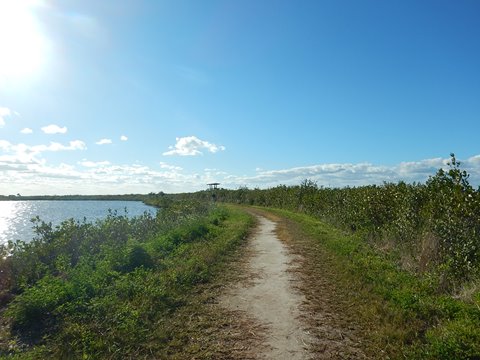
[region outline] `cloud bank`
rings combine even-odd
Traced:
[[[409,162],[404,162],[391,166],[377,165],[369,163],[349,163],[321,164],[281,169],[258,169],[249,174],[236,174],[217,169],[207,168],[197,172],[192,172],[174,164],[160,162],[150,167],[142,164],[113,164],[109,161],[93,161],[84,159],[73,165],[69,164],[50,165],[40,156],[43,151],[65,151],[82,150],[86,148],[84,143],[77,140],[67,144],[51,143],[47,145],[30,146],[22,144],[13,144],[0,139],[0,194],[6,195],[20,193],[25,195],[42,194],[115,194],[156,192],[163,191],[168,193],[198,191],[206,188],[206,184],[213,182],[221,182],[221,187],[236,189],[242,186],[264,188],[281,185],[297,185],[306,178],[315,181],[320,186],[332,187],[359,186],[389,182],[424,182],[440,168],[447,168],[448,159],[438,158]],[[471,174],[470,181],[474,186],[480,185],[480,155],[476,155],[462,161],[462,168]]]

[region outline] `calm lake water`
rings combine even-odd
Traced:
[[[116,211],[120,215],[125,215],[125,209],[127,209],[127,216],[131,217],[142,215],[145,211],[155,214],[157,210],[138,201],[92,201],[88,200],[80,201],[57,201],[39,200],[37,201],[0,201],[0,244],[5,243],[10,240],[17,240],[30,241],[34,236],[31,219],[38,215],[40,219],[46,222],[51,222],[54,226],[58,225],[63,221],[71,218],[81,221],[85,218],[89,222],[93,222],[98,219],[103,219],[109,214],[109,210]]]

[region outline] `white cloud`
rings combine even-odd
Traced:
[[[43,144],[30,146],[22,143],[18,144],[13,144],[5,140],[0,140],[0,149],[3,153],[0,157],[0,164],[14,166],[12,167],[28,164],[43,164],[47,161],[42,157],[42,153],[47,152],[69,151],[80,150],[85,150],[86,146],[84,142],[79,140],[70,141],[68,145],[64,145],[56,142],[51,142],[47,145]]]
[[[163,169],[178,171],[184,170],[181,167],[168,164],[164,162],[160,162],[160,168]]]
[[[24,134],[29,134],[33,133],[33,130],[30,128],[23,128],[20,132]]]
[[[120,138],[121,141],[127,141],[128,139],[128,137],[124,135],[123,134]]]
[[[96,142],[97,145],[99,145],[112,144],[112,140],[111,139],[103,138]]]
[[[50,142],[50,144],[48,145],[38,145],[30,147],[34,152],[43,152],[47,151],[54,152],[60,151],[81,150],[86,150],[86,145],[83,141],[77,140],[73,140],[75,141],[70,141],[68,145],[64,145],[60,143],[54,142]]]
[[[5,118],[11,116],[12,112],[9,108],[4,107],[0,107],[0,127],[3,127],[5,124]]]
[[[187,192],[207,189],[206,183],[219,182],[222,187],[235,189],[241,186],[267,188],[282,184],[289,185],[297,185],[306,179],[316,181],[318,185],[334,187],[357,186],[387,182],[396,182],[402,180],[408,182],[424,182],[441,167],[445,168],[449,158],[439,158],[400,163],[390,166],[367,163],[355,163],[319,164],[314,165],[271,170],[259,169],[248,174],[227,173],[218,167],[207,168],[200,172],[188,171],[177,166],[163,162],[159,163],[161,169],[153,169],[143,164],[112,164],[108,161],[89,161],[85,159],[73,164],[50,165],[40,155],[45,151],[78,150],[86,146],[80,141],[72,142],[66,145],[56,143],[32,146],[21,144],[13,144],[5,140],[0,140],[0,194],[20,193],[25,194],[86,194],[167,192]],[[480,154],[462,161],[462,168],[471,174],[470,181],[474,186],[480,185]]]
[[[10,116],[12,112],[9,108],[4,107],[0,107],[0,116]]]
[[[109,161],[102,161],[96,162],[84,160],[80,162],[79,163],[79,164],[85,167],[90,168],[102,167],[107,166],[111,164]]]
[[[163,155],[168,156],[172,155],[189,156],[194,156],[203,154],[200,150],[204,149],[209,152],[214,153],[225,150],[225,147],[220,145],[220,146],[201,140],[194,136],[190,136],[186,137],[177,137],[175,146],[169,146],[170,150],[163,153]]]
[[[50,125],[42,127],[41,129],[44,133],[49,134],[65,134],[67,131],[67,127],[61,127],[57,125],[53,124],[50,124]]]
[[[467,161],[467,163],[478,165],[480,165],[480,155],[478,155],[470,157]]]
[[[281,184],[292,185],[298,184],[305,179],[310,179],[317,182],[319,185],[332,186],[360,185],[378,182],[388,181],[392,181],[393,177],[393,171],[387,167],[377,166],[367,163],[354,164],[346,163],[344,164],[323,164],[275,170],[263,170],[257,169],[255,175],[251,176],[235,176],[230,175],[225,177],[228,183],[238,186],[259,187],[263,188],[274,186]]]
[[[425,182],[430,176],[434,176],[440,168],[447,169],[449,158],[434,158],[410,162],[405,162],[392,166],[376,165],[369,163],[359,163],[323,164],[275,170],[268,170],[256,169],[256,174],[251,176],[226,175],[220,180],[225,186],[234,188],[242,186],[266,188],[276,186],[280,184],[295,185],[306,179],[314,180],[318,185],[330,187],[359,186],[374,184],[381,184],[385,182],[393,182],[404,181],[409,183],[414,182]],[[462,162],[462,166],[470,175],[469,181],[475,186],[480,185],[480,154]]]
[[[10,149],[12,145],[9,141],[5,140],[0,140],[0,149],[4,150],[5,151],[9,150]]]
[[[66,149],[69,150],[85,150],[87,149],[86,145],[83,141],[77,140],[73,140],[75,141],[70,141],[70,148]]]

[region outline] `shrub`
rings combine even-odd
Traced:
[[[56,316],[55,311],[58,306],[72,298],[72,287],[66,282],[59,278],[48,275],[44,277],[33,287],[26,289],[21,295],[17,296],[8,309],[6,314],[13,318],[13,327],[19,329],[25,329],[34,326],[42,325],[48,318],[50,321]]]
[[[130,272],[138,268],[142,267],[146,269],[153,268],[154,264],[152,258],[142,246],[137,244],[127,250],[127,262],[123,267],[123,271]]]

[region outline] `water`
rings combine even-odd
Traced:
[[[54,226],[58,225],[63,221],[72,218],[82,222],[85,217],[88,222],[93,222],[98,219],[103,219],[109,214],[109,210],[116,211],[120,215],[125,215],[125,207],[129,217],[141,215],[146,211],[155,214],[156,209],[146,205],[138,201],[102,201],[86,200],[80,201],[42,200],[40,201],[0,201],[0,244],[16,240],[30,241],[34,236],[31,219],[38,215],[40,219],[46,222],[51,222]]]

